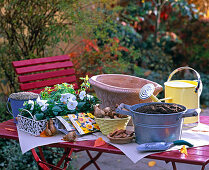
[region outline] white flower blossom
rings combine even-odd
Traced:
[[[88,100],[92,99],[94,96],[87,94],[87,96]]]
[[[46,104],[47,100],[42,100],[38,97],[36,100],[37,104],[40,106],[42,106]]]
[[[76,101],[76,96],[72,94],[71,94],[70,98],[72,101]]]
[[[48,108],[46,107],[50,104],[47,104],[47,100],[42,100],[38,97],[36,100],[37,104],[40,106],[42,111],[44,111]]]
[[[71,110],[75,110],[75,109],[78,104],[79,103],[75,100],[74,99],[73,101],[74,97],[70,97],[72,98],[68,99],[67,106],[68,109]]]
[[[34,101],[33,100],[29,100],[28,103],[29,104],[31,105],[30,111],[31,110],[35,109],[34,108]]]
[[[61,96],[60,101],[63,102],[67,103],[67,100],[73,96],[75,96],[73,94],[69,93],[64,93],[66,94],[61,94]]]
[[[82,101],[86,95],[86,92],[85,91],[81,91],[79,95],[79,97]]]
[[[47,110],[47,106],[50,104],[45,103],[47,104],[45,104],[41,107],[41,111],[43,111]]]

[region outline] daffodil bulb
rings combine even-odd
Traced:
[[[85,91],[81,91],[79,95],[79,97],[82,101],[86,95],[86,92]]]
[[[34,101],[33,100],[29,100],[28,103],[29,104],[31,105],[30,111],[31,110],[35,109],[34,108]]]
[[[69,99],[68,98],[67,107],[69,110],[75,110],[77,105],[78,105],[78,102],[76,100],[72,100],[75,99],[73,97]]]

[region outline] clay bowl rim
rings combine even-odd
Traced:
[[[162,91],[163,87],[159,84],[150,80],[134,76],[130,75],[122,74],[99,74],[101,75],[96,75],[91,77],[89,80],[90,80],[90,84],[92,83],[93,85],[97,83],[99,84],[96,84],[100,86],[98,87],[105,89],[104,87],[106,86],[106,88],[109,88],[122,91],[125,90],[135,92],[139,92],[140,88],[127,88],[114,86],[107,84],[104,83],[97,80],[97,77],[102,76],[116,75],[117,77],[117,75],[127,77],[132,77],[136,79],[139,79],[147,81],[150,83],[154,84],[155,88],[156,90],[156,88],[160,88],[161,90],[158,92]],[[103,84],[103,88],[102,86]],[[92,81],[94,82],[91,82]]]

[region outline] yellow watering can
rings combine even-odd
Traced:
[[[167,82],[164,83],[165,87],[165,102],[168,103],[174,103],[182,105],[189,109],[196,109],[197,113],[198,111],[198,116],[184,118],[184,127],[192,127],[197,125],[199,121],[199,113],[201,112],[200,105],[200,97],[202,90],[202,84],[199,73],[197,71],[190,67],[182,67],[175,69],[169,76]],[[197,77],[197,80],[171,80],[171,79],[175,73],[176,73],[183,70],[187,70],[188,69],[194,71]]]

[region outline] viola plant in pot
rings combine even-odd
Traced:
[[[57,116],[64,116],[68,114],[75,114],[83,112],[87,113],[92,112],[95,104],[99,103],[99,100],[95,97],[86,93],[86,91],[90,86],[88,81],[88,77],[84,78],[81,78],[85,81],[81,84],[81,88],[77,91],[74,89],[72,84],[64,83],[55,85],[52,87],[47,87],[41,92],[39,97],[35,101],[31,100],[25,102],[24,105],[25,107],[20,109],[20,113],[18,116],[18,125],[19,129],[32,134],[36,136],[40,135],[40,134],[46,126],[46,122],[51,118],[55,118]]]

